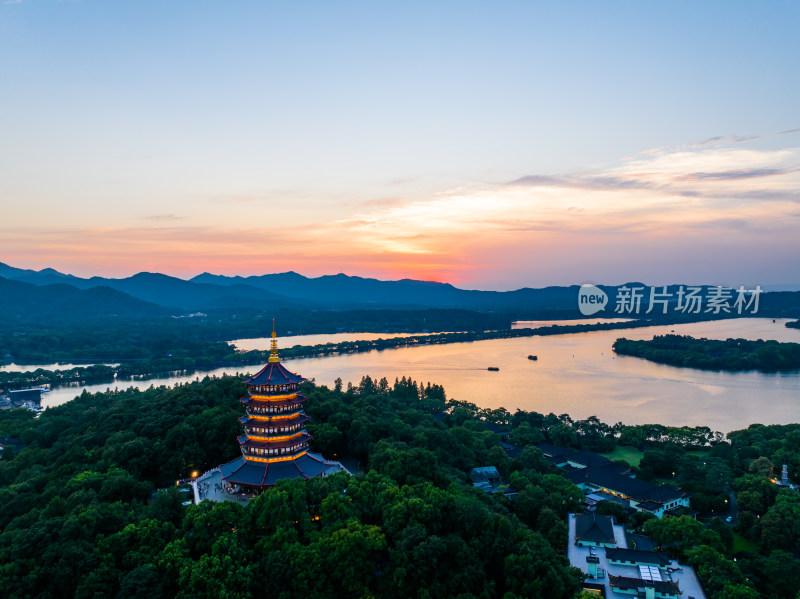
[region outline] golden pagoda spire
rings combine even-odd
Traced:
[[[280,360],[277,351],[277,338],[275,330],[275,320],[273,317],[273,325],[271,347],[270,356],[268,360],[269,363],[278,363]]]

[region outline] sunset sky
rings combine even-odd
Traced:
[[[800,2],[426,2],[104,1],[0,0],[0,261],[22,268],[52,268],[78,275],[126,276],[145,270],[186,277],[205,272],[247,275],[293,270],[311,276],[341,272],[364,276],[439,280],[470,288],[499,290],[560,284],[640,282],[770,285],[800,281]]]

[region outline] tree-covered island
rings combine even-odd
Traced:
[[[652,340],[632,340],[624,338],[617,339],[613,345],[614,351],[619,354],[643,358],[651,361],[674,366],[713,370],[735,371],[756,370],[764,372],[790,371],[800,369],[800,344],[796,343],[758,340],[734,339],[730,338],[724,341],[669,334],[671,335],[654,336]]]

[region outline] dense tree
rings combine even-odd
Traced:
[[[733,487],[740,509],[737,531],[755,543],[756,550],[730,558],[734,539],[729,526],[718,518],[705,525],[689,517],[658,519],[635,513],[629,526],[643,528],[666,550],[693,562],[713,599],[763,596],[779,599],[797,594],[793,584],[770,585],[770,573],[797,569],[793,555],[800,539],[800,501],[795,491],[781,490],[769,478],[771,465],[800,460],[800,425],[754,426],[730,433],[728,442],[706,427],[668,427],[663,425],[607,426],[595,418],[573,421],[570,416],[482,409],[470,403],[447,400],[443,388],[402,378],[393,383],[366,377],[346,391],[306,385],[308,411],[318,451],[357,458],[365,471],[356,476],[281,482],[246,505],[205,503],[187,508],[174,482],[195,470],[202,471],[235,457],[243,384],[231,377],[175,387],[83,396],[36,419],[20,410],[0,413],[0,433],[20,438],[28,447],[0,460],[0,584],[5,596],[151,596],[214,597],[299,596],[573,597],[581,577],[565,560],[566,513],[582,509],[583,494],[532,445],[542,439],[568,446],[598,448],[615,439],[646,448],[640,470],[671,477],[694,494],[693,503],[704,512],[725,511],[728,485]],[[495,465],[517,494],[514,500],[472,488],[468,474],[473,467]],[[516,459],[510,458],[486,422],[511,430],[511,440],[524,446]],[[620,512],[616,504],[600,504],[600,512]]]
[[[698,576],[710,594],[710,599],[755,599],[760,596],[739,569],[735,562],[727,558],[715,548],[708,546],[699,546],[687,550],[686,556],[690,564],[694,566]]]
[[[393,385],[366,377],[348,393],[307,385],[307,409],[314,419],[321,448],[355,452],[368,470],[354,477],[340,475],[307,481],[283,481],[245,505],[204,502],[186,509],[175,480],[234,457],[242,383],[229,377],[176,387],[83,396],[36,419],[14,413],[0,414],[0,425],[26,439],[30,446],[0,463],[0,581],[6,597],[48,596],[255,597],[265,593],[279,597],[512,596],[571,598],[579,588],[580,576],[561,553],[566,540],[565,512],[580,507],[580,491],[562,476],[553,473],[539,451],[531,447],[520,461],[510,459],[480,420],[434,419],[444,405],[444,390],[404,379]],[[467,479],[471,467],[493,465],[523,484],[520,495],[530,498],[527,508],[473,488]],[[509,414],[492,410],[489,419],[511,419]]]
[[[613,346],[614,351],[623,355],[630,355],[644,358],[652,361],[678,366],[718,370],[760,370],[770,372],[800,369],[800,343],[783,343],[774,341],[735,339],[720,340],[698,339],[688,336],[672,335],[654,336],[652,340],[630,340],[623,338],[617,339]]]

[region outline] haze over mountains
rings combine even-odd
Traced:
[[[0,291],[3,295],[3,315],[15,304],[22,311],[33,309],[53,313],[59,305],[85,311],[158,315],[167,311],[190,312],[210,310],[254,309],[258,310],[291,309],[306,310],[455,308],[485,312],[491,311],[520,313],[535,312],[552,312],[562,317],[577,316],[577,286],[534,289],[527,288],[503,292],[459,289],[450,284],[407,279],[387,281],[340,274],[309,278],[294,272],[244,277],[233,277],[203,273],[188,281],[162,274],[142,272],[127,278],[77,277],[46,268],[39,271],[22,269],[0,263]],[[800,292],[776,292],[769,294],[772,307],[791,310],[800,305]],[[616,293],[616,286],[601,286],[612,299]],[[610,308],[601,316],[616,316]]]

